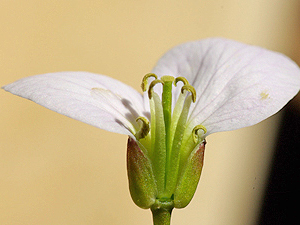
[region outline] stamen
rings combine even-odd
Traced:
[[[184,85],[188,85],[189,83],[186,78],[182,77],[177,77],[175,80],[174,85],[177,86],[177,83],[180,81],[184,83]]]
[[[199,136],[201,135],[198,135],[198,130],[201,130],[199,129],[203,130],[204,134],[208,131],[207,130],[203,125],[199,125],[195,126],[192,132],[194,142],[197,143],[199,141],[200,137]]]
[[[149,121],[144,117],[138,117],[136,120],[136,122],[141,121],[142,123],[142,125],[140,129],[135,135],[135,136],[138,140],[146,137],[150,130]]]
[[[185,90],[190,92],[192,95],[192,100],[195,104],[196,98],[196,92],[193,86],[189,85],[190,84],[185,84],[181,89],[181,93],[184,93]]]
[[[141,87],[144,93],[147,89],[148,83],[148,79],[151,77],[155,77],[153,78],[157,79],[157,75],[153,73],[150,73],[146,74],[143,78],[142,82]]]
[[[148,91],[151,117],[151,122],[144,117],[139,117],[135,120],[143,123],[139,122],[140,128],[135,135],[141,146],[145,146],[149,158],[152,162],[153,170],[157,185],[157,198],[162,199],[170,199],[174,193],[179,175],[184,167],[191,152],[200,142],[204,140],[206,129],[203,125],[199,125],[195,126],[191,134],[191,129],[188,127],[189,113],[192,102],[196,102],[196,91],[194,87],[190,85],[187,79],[183,77],[179,77],[175,78],[171,76],[165,76],[159,77],[152,73],[148,73],[143,78],[141,86],[144,92]],[[179,90],[173,91],[173,85],[180,89],[181,93],[178,93]],[[159,83],[163,85],[158,89],[154,88]],[[183,84],[177,85],[178,82]],[[174,93],[177,96],[174,98]]]
[[[153,169],[154,175],[157,181],[158,197],[163,193],[165,186],[166,159],[166,138],[165,125],[163,111],[162,103],[160,98],[158,94],[153,91],[152,95],[152,99],[150,99],[154,107],[153,111],[156,113],[151,114],[151,148],[151,156],[153,160]],[[152,131],[154,132],[152,137]]]
[[[163,86],[164,84],[165,83],[161,80],[157,79],[155,80],[153,80],[149,86],[148,93],[149,99],[153,98],[152,97],[152,93],[153,89],[156,84],[161,83]]]
[[[182,147],[182,142],[184,131],[186,128],[186,122],[188,117],[189,109],[192,101],[192,97],[191,95],[186,98],[186,99],[182,108],[181,114],[176,119],[176,124],[175,122],[170,126],[172,127],[170,131],[171,132],[171,136],[172,144],[170,148],[171,150],[170,154],[168,156],[169,163],[167,168],[166,175],[167,180],[166,183],[166,192],[173,193],[176,186],[177,178],[179,171],[180,151]],[[173,120],[174,116],[172,119],[172,123],[174,121]],[[185,95],[180,95],[183,96]]]
[[[175,105],[172,115],[171,126],[171,139],[175,138],[174,137],[175,132],[179,118],[184,108],[183,109],[184,104],[186,101],[186,95],[187,93],[183,94],[180,94]],[[187,107],[189,107],[188,105]]]

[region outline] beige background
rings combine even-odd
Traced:
[[[191,40],[214,36],[226,37],[280,51],[296,59],[298,50],[298,16],[299,0],[256,0],[252,1],[234,0],[191,1],[133,0],[64,1],[52,0],[0,0],[0,86],[27,76],[49,72],[82,70],[104,74],[118,79],[138,89],[143,75],[149,72],[156,61],[166,50],[177,44]],[[126,154],[126,136],[110,133],[60,115],[28,101],[2,91],[0,97],[0,224],[5,225],[65,225],[128,224],[132,225],[151,224],[151,215],[149,210],[142,210],[135,206],[130,198],[127,183],[125,158]],[[271,152],[272,139],[277,131],[277,116],[258,125],[236,131],[211,135],[208,139],[204,168],[199,187],[191,204],[183,210],[175,210],[172,219],[173,225],[185,224],[220,225],[253,224],[256,219]]]

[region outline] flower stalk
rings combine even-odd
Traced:
[[[171,219],[172,209],[173,211],[174,206],[172,202],[162,202],[156,201],[156,202],[151,208],[151,210],[153,218],[153,224],[156,225],[170,225]]]

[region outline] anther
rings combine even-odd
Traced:
[[[198,130],[202,130],[204,134],[208,131],[207,130],[203,125],[199,125],[195,126],[192,132],[194,142],[197,143],[199,140]]]
[[[153,73],[149,73],[147,74],[143,77],[141,87],[144,93],[147,89],[148,81],[148,79],[151,77],[155,77],[153,78],[157,79],[157,75]]]
[[[154,80],[150,83],[148,91],[149,100],[150,99],[152,98],[152,94],[153,88],[156,84],[161,83],[163,86],[164,84],[165,83],[161,80],[158,79]]]
[[[184,85],[188,85],[189,83],[186,78],[182,77],[177,77],[174,82],[174,85],[177,86],[177,84],[179,81],[183,82]]]
[[[185,90],[188,91],[192,94],[192,100],[195,104],[196,98],[196,92],[193,86],[192,86],[188,84],[184,84],[186,85],[182,86],[181,91],[181,93],[184,93]]]
[[[141,121],[142,123],[142,125],[140,129],[135,135],[135,136],[138,140],[146,137],[150,130],[149,121],[144,117],[138,117],[136,120],[136,122]]]

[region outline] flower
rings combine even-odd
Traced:
[[[159,60],[153,71],[145,76],[142,82],[143,95],[125,84],[106,76],[84,72],[68,72],[52,73],[25,78],[3,87],[7,91],[28,99],[57,112],[108,131],[129,135],[128,148],[128,172],[131,195],[136,204],[143,208],[160,208],[165,204],[167,208],[180,207],[185,207],[191,199],[197,186],[201,171],[206,136],[216,132],[232,130],[256,124],[277,112],[300,90],[300,71],[298,66],[286,56],[258,47],[252,46],[221,38],[210,38],[203,40],[185,43],[170,50]]]

